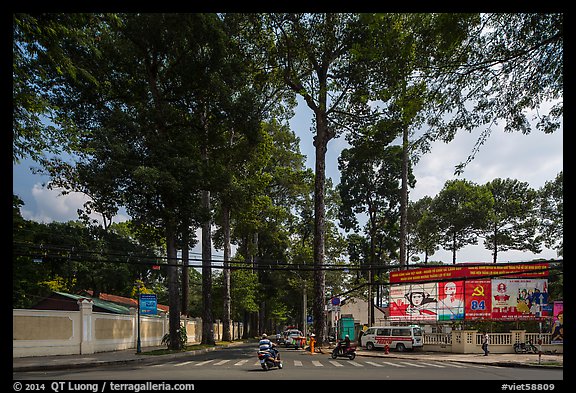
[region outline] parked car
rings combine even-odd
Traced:
[[[294,346],[297,348],[302,346],[302,339],[306,340],[305,339],[303,334],[301,330],[295,329],[289,329],[283,332],[283,341],[285,346],[287,347]]]

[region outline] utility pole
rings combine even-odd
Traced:
[[[303,296],[302,315],[303,329],[302,329],[304,337],[306,337],[307,333],[307,298],[306,289],[304,283],[303,284]]]

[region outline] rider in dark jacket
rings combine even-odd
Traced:
[[[346,335],[344,340],[338,342],[339,353],[342,354],[344,354],[350,347],[350,340],[349,335]]]

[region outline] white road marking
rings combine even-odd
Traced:
[[[466,368],[467,366],[461,364],[449,362],[446,362],[446,364],[447,364],[454,367],[459,368]]]
[[[415,367],[425,368],[423,367],[426,367],[420,364],[408,362],[402,362],[403,364]]]
[[[406,366],[401,364],[389,362],[382,362],[382,363],[390,365],[396,367],[406,367]]]
[[[443,368],[447,367],[446,366],[438,364],[432,363],[424,363],[422,364],[428,365],[434,367]]]
[[[174,367],[179,367],[187,365],[191,363],[193,363],[193,361],[188,361],[186,362],[185,362],[174,364]]]
[[[196,366],[201,366],[213,361],[215,359],[210,359],[212,360],[209,360],[197,363],[197,364],[194,365]]]

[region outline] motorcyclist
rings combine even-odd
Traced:
[[[268,338],[266,333],[263,333],[259,342],[259,349],[262,351],[269,350],[272,355],[275,359],[279,360],[279,352],[276,348],[276,345],[270,340]]]
[[[350,340],[349,335],[345,335],[345,336],[344,340],[338,342],[339,355],[340,354],[344,354],[350,347]]]
[[[350,347],[350,343],[351,344],[349,334],[345,335],[344,344],[344,349],[343,351],[344,353],[347,352]]]

